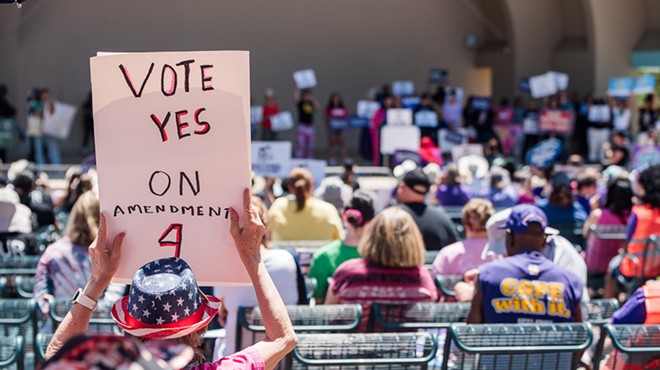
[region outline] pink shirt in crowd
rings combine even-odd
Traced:
[[[600,240],[592,233],[587,241],[587,255],[586,257],[587,271],[593,274],[606,273],[609,263],[619,252],[624,243],[620,240]],[[621,217],[615,214],[608,209],[602,209],[600,217],[596,221],[596,226],[623,226],[627,225],[628,217]]]
[[[265,370],[265,363],[260,353],[253,347],[248,347],[242,351],[223,358],[215,362],[198,365],[187,368],[193,370],[261,370]]]
[[[477,268],[486,263],[497,259],[497,255],[490,253],[482,259],[482,254],[488,239],[486,238],[472,238],[462,241],[456,242],[441,249],[433,263],[431,272],[433,276],[442,275],[462,275],[469,270]]]

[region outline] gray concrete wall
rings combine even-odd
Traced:
[[[81,105],[89,89],[88,58],[98,51],[133,51],[239,49],[251,51],[252,92],[260,103],[265,87],[273,87],[283,108],[291,110],[292,72],[304,68],[315,68],[320,84],[316,91],[317,98],[324,106],[330,91],[341,91],[351,107],[371,88],[396,79],[409,79],[415,81],[419,90],[425,89],[428,68],[441,67],[449,69],[452,82],[465,88],[467,93],[490,94],[489,72],[474,67],[474,52],[465,49],[462,38],[469,33],[481,35],[484,28],[458,0],[416,0],[414,4],[397,0],[339,0],[329,1],[277,0],[139,0],[30,0],[19,11],[10,5],[0,6],[0,19],[18,25],[7,34],[3,25],[1,49],[4,73],[3,79],[9,83],[14,99],[22,102],[27,90],[34,86],[49,86],[62,101]],[[325,147],[325,130],[319,128],[317,138],[318,148]],[[75,135],[69,152],[78,151],[79,138]]]

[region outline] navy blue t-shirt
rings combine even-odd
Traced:
[[[479,282],[483,297],[483,323],[535,323],[574,322],[575,313],[580,303],[583,286],[578,277],[573,273],[556,265],[538,252],[522,253],[483,265],[479,269]]]

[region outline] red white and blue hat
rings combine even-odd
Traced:
[[[153,261],[141,267],[134,275],[128,296],[123,297],[114,303],[111,313],[114,320],[125,332],[136,337],[154,339],[173,339],[182,337],[195,332],[206,326],[217,313],[220,307],[220,300],[215,297],[205,295],[199,289],[192,271],[185,261],[176,257],[170,257]]]

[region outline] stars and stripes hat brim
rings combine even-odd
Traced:
[[[173,323],[157,325],[152,325],[144,323],[131,315],[128,309],[128,296],[125,296],[115,302],[112,308],[111,313],[114,320],[120,328],[129,334],[136,337],[152,339],[173,339],[182,337],[195,332],[208,325],[218,312],[221,304],[220,299],[212,296],[207,296],[208,302],[203,302],[198,311],[194,314],[187,318]]]
[[[194,276],[191,269],[183,259],[172,257],[153,261],[142,266],[134,275],[128,296],[123,297],[115,302],[111,310],[111,314],[117,325],[130,335],[142,338],[153,339],[173,339],[182,337],[200,330],[210,322],[219,310],[221,303],[220,299],[211,296],[207,296],[199,290]]]

